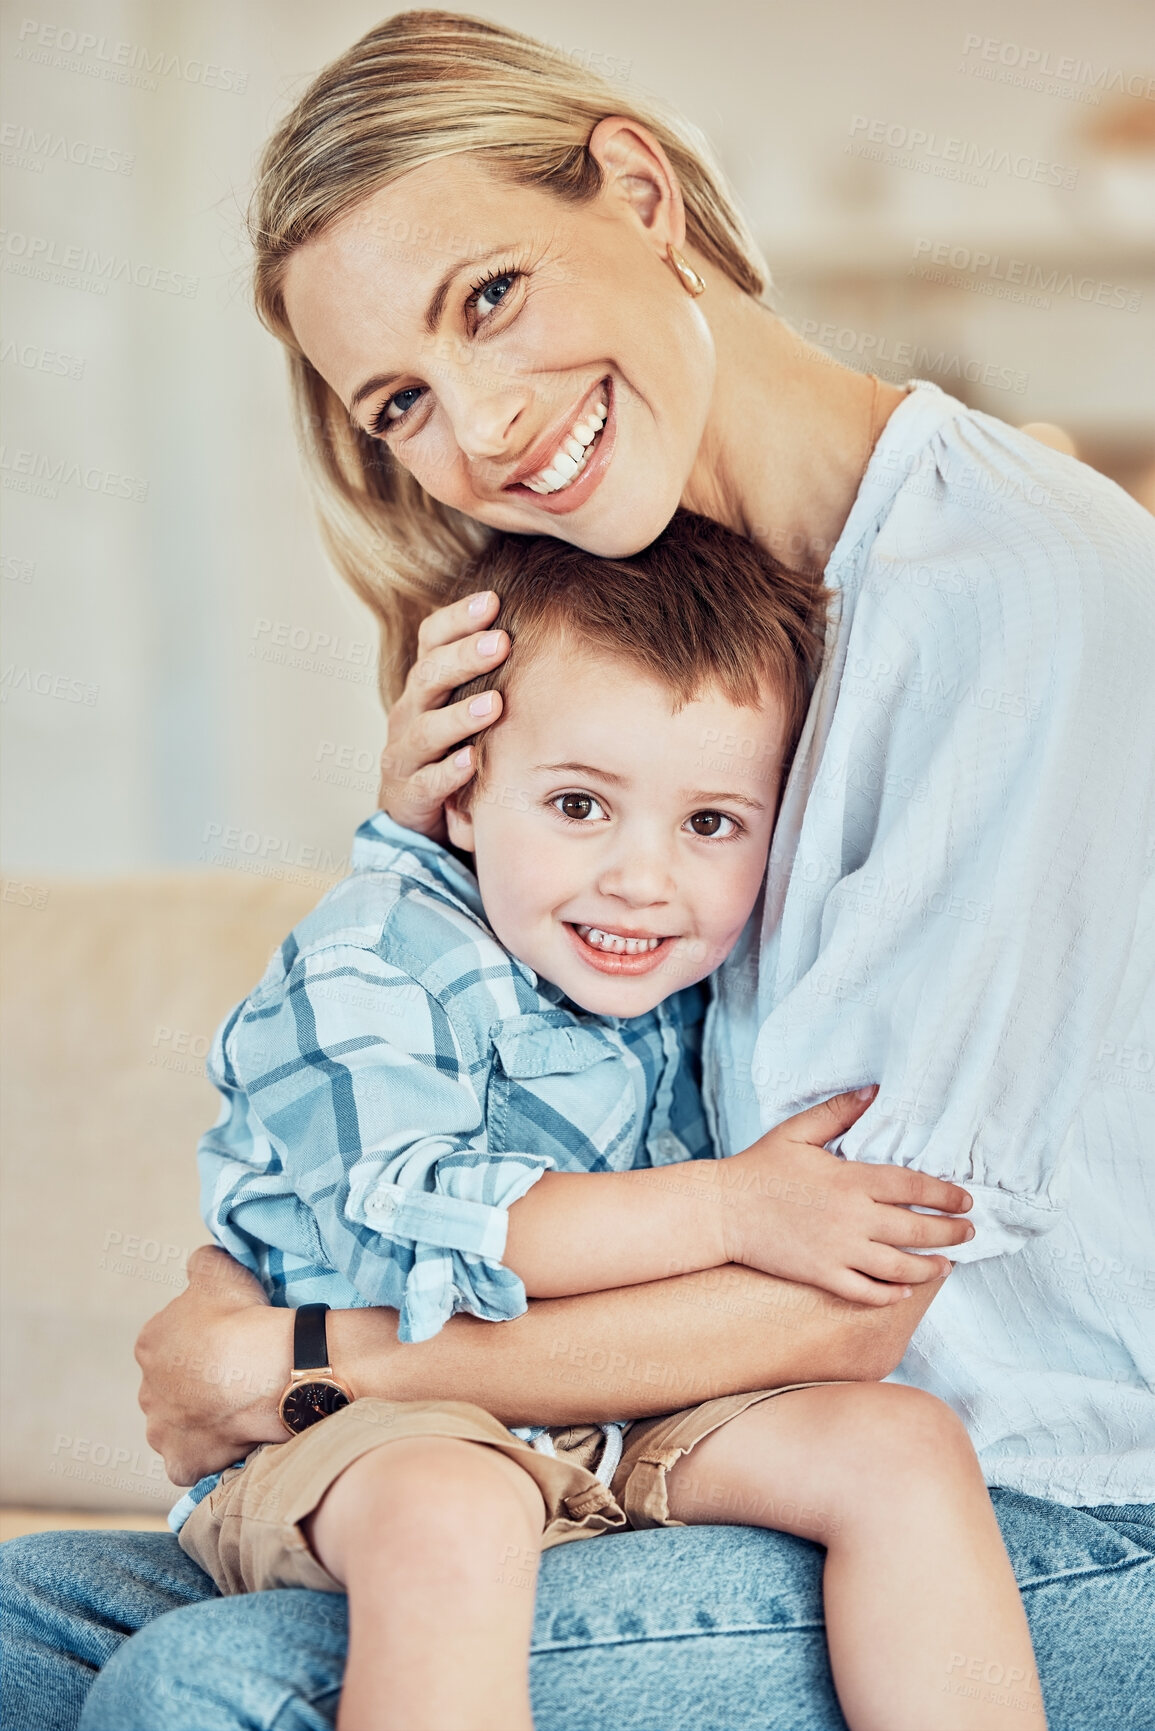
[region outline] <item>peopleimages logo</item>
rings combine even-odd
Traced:
[[[1056,266],[1048,267],[1033,261],[923,237],[915,240],[911,272],[932,280],[961,285],[970,279],[985,292],[1008,297],[1035,296],[1039,305],[1049,306],[1051,297],[1065,297],[1108,308],[1138,312],[1142,298],[1140,291],[1106,280],[1080,276]]]
[[[1019,369],[908,341],[895,341],[880,333],[866,332],[813,319],[804,319],[798,325],[799,334],[805,341],[814,343],[829,354],[833,365],[834,356],[856,357],[867,362],[871,371],[882,373],[887,369],[904,379],[931,376],[964,379],[968,382],[1023,394],[1029,383],[1029,374]]]
[[[9,663],[0,670],[0,702],[7,702],[11,693],[19,691],[56,700],[93,706],[98,702],[100,687],[62,673]]]
[[[965,139],[920,128],[854,115],[850,123],[851,152],[872,155],[879,160],[936,174],[956,166],[975,173],[977,184],[985,186],[987,174],[1004,174],[1014,178],[1071,190],[1078,182],[1078,168],[993,145],[980,145]]]
[[[31,125],[9,122],[0,125],[0,161],[6,166],[42,172],[46,162],[58,161],[124,175],[132,175],[135,165],[135,156],[122,150],[46,131],[39,131]]]
[[[74,460],[26,449],[14,451],[0,443],[0,484],[7,488],[55,500],[61,485],[72,485],[91,493],[143,503],[147,501],[149,482],[145,479]]]
[[[114,253],[103,254],[85,245],[62,243],[50,237],[0,228],[0,265],[6,272],[59,282],[62,286],[75,287],[106,295],[109,282],[124,282],[157,292],[195,298],[200,279]]]
[[[335,857],[325,848],[232,825],[209,821],[204,828],[200,861],[283,881],[307,884],[320,883],[327,888],[332,878],[345,875],[349,867],[349,856]]]
[[[0,345],[0,362],[17,365],[27,370],[42,372],[75,380],[83,379],[87,362],[84,358],[37,344],[18,342],[12,338]]]
[[[26,17],[20,25],[15,58],[152,91],[158,89],[158,78],[176,77],[179,81],[241,95],[247,87],[248,73],[162,49],[154,50],[137,44]]]
[[[260,618],[255,622],[248,652],[248,658],[297,670],[317,673],[341,681],[371,685],[376,684],[376,669],[373,663],[373,644],[367,640],[343,639],[339,633],[315,630],[289,621]]]
[[[1082,90],[1085,98],[1097,102],[1103,92],[1113,92],[1145,100],[1155,99],[1155,76],[1128,74],[1108,63],[1098,65],[1074,56],[1055,56],[1051,50],[970,33],[964,38],[963,61],[965,70],[978,72],[984,63],[991,68],[990,76],[1001,70],[1009,81],[1050,94],[1062,94]]]

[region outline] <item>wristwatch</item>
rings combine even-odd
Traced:
[[[294,1335],[294,1366],[279,1405],[279,1417],[289,1431],[299,1433],[350,1404],[354,1397],[349,1389],[334,1377],[329,1361],[325,1319],[329,1306],[318,1303],[299,1307],[295,1312]]]

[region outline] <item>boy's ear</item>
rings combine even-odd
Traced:
[[[458,804],[461,795],[458,791],[449,795],[445,805],[445,815],[450,840],[453,846],[471,854],[474,850],[474,827],[469,804]]]

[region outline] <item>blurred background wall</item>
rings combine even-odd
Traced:
[[[241,219],[255,155],[269,128],[318,67],[384,15],[374,0],[20,0],[6,10],[0,59],[5,83],[2,373],[5,645],[2,660],[5,867],[19,878],[204,863],[325,873],[346,859],[352,826],[372,808],[382,726],[369,659],[373,629],[323,564],[288,429],[280,352],[249,311]],[[878,8],[846,0],[589,0],[579,9],[545,0],[496,0],[475,10],[548,39],[630,88],[668,96],[712,136],[771,261],[780,309],[832,353],[895,380],[924,375],[1009,422],[1058,421],[1090,460],[1141,491],[1155,451],[1155,42],[1144,0],[1058,0],[1045,7],[1022,0],[889,0]],[[307,649],[304,667],[263,659],[279,638]]]
[[[4,852],[0,914],[8,928],[4,1287],[5,1501],[104,1511],[156,1519],[173,1496],[136,1409],[132,1340],[143,1319],[181,1289],[187,1248],[200,1241],[192,1147],[217,1106],[202,1069],[212,1030],[280,936],[345,862],[354,825],[373,808],[383,724],[375,692],[373,626],[325,567],[289,432],[281,353],[249,311],[242,215],[260,143],[316,70],[384,14],[364,0],[15,0],[2,24],[4,216],[0,239],[4,643],[0,655]],[[649,88],[681,106],[714,140],[774,268],[778,309],[831,355],[895,381],[924,376],[1010,423],[1056,422],[1087,459],[1155,503],[1155,48],[1144,0],[962,0],[712,0],[491,1],[484,13],[549,40],[630,91]],[[188,1372],[210,1382],[227,1372],[209,1364]]]

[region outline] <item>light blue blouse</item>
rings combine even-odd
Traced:
[[[761,917],[724,969],[706,1036],[706,1094],[727,1154],[815,1099],[876,1080],[880,1096],[840,1144],[847,1158],[904,1164],[962,1182],[974,1193],[976,1236],[916,1335],[898,1376],[945,1397],[966,1419],[991,1482],[1072,1504],[1155,1500],[1155,521],[1109,480],[926,384],[916,385],[886,426],[826,575],[837,596],[825,665],[779,818]]]

